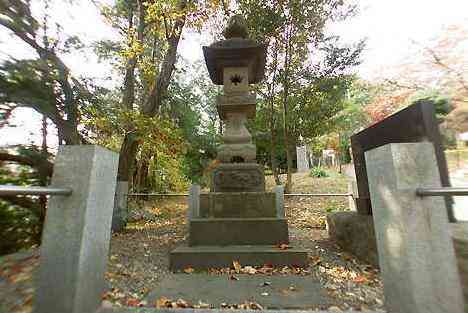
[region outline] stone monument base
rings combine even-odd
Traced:
[[[289,243],[287,220],[283,218],[197,218],[190,221],[189,234],[189,246],[208,246],[212,245],[217,246],[242,245],[266,245],[277,246]]]
[[[209,193],[202,193],[200,196],[200,204],[199,213],[201,218],[249,218],[272,217],[276,217],[277,213],[275,193],[269,192],[213,192]]]
[[[327,227],[330,238],[336,241],[337,244],[344,250],[352,254],[361,260],[368,263],[377,268],[379,267],[377,248],[374,228],[373,217],[370,215],[363,215],[353,211],[348,211],[346,212],[339,212],[327,215]]]
[[[170,269],[173,271],[183,270],[187,268],[203,269],[232,267],[233,261],[237,261],[243,266],[261,266],[268,264],[276,267],[283,266],[288,266],[305,267],[308,265],[307,252],[303,250],[291,248],[292,249],[282,250],[277,247],[269,245],[242,245],[238,246],[197,246],[193,247],[185,246],[181,246],[172,251],[170,255]]]
[[[191,189],[189,198],[188,245],[177,248],[170,253],[170,269],[176,271],[190,267],[199,269],[231,267],[234,260],[245,266],[261,266],[267,264],[278,266],[308,266],[307,250],[295,249],[281,249],[281,244],[289,244],[288,224],[284,214],[283,187],[279,185],[274,192],[215,192],[199,194],[200,187],[195,185]],[[257,171],[262,168],[254,164],[227,164],[227,166],[222,165],[220,173],[225,173],[240,168]],[[264,188],[264,180],[262,180],[261,188]]]
[[[212,183],[212,192],[265,192],[265,178],[263,168],[263,166],[255,163],[222,163],[214,169]]]

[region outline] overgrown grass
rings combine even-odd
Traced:
[[[316,178],[328,177],[329,176],[326,170],[322,167],[320,167],[316,166],[315,168],[314,166],[310,172],[310,176]]]

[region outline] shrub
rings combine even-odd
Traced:
[[[312,177],[319,178],[323,177],[327,177],[329,176],[327,172],[323,168],[316,166],[317,167],[313,167],[310,173],[311,178]]]

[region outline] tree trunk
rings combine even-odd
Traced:
[[[141,160],[140,160],[134,183],[136,191],[140,192],[148,189],[148,175],[149,163],[147,159],[143,159]]]
[[[40,221],[39,225],[41,225],[38,235],[38,239],[40,240],[42,233],[46,213],[47,205],[47,196],[44,195],[39,197],[39,221]],[[41,150],[43,160],[47,160],[48,156],[47,136],[48,132],[47,125],[47,117],[43,115],[42,120],[42,130],[41,128],[42,136],[42,145]],[[45,171],[38,171],[39,175],[40,185],[46,187],[49,181],[49,177]]]
[[[185,13],[175,21],[172,31],[172,35],[167,38],[169,46],[163,61],[158,75],[155,79],[155,83],[151,86],[149,94],[146,100],[141,107],[141,112],[145,115],[151,117],[155,116],[159,111],[163,100],[171,79],[177,57],[177,50],[183,28],[185,24],[186,17]],[[120,152],[120,156],[118,178],[120,180],[125,180],[129,182],[129,189],[132,185],[133,171],[133,165],[135,162],[139,146],[139,142],[136,138],[130,139],[130,137],[136,137],[135,135],[129,136],[127,135],[124,139]],[[181,0],[179,3],[179,7],[184,10],[186,6],[186,0]],[[140,13],[143,7],[145,6],[140,6]],[[140,20],[142,15],[140,14]],[[141,23],[139,29],[141,29]]]
[[[288,113],[289,84],[289,73],[290,51],[291,47],[289,29],[286,35],[286,45],[287,43],[284,59],[284,65],[283,98],[283,120],[284,142],[286,151],[287,165],[287,181],[285,187],[285,192],[289,194],[292,190],[292,158],[290,146]]]
[[[136,134],[130,133],[125,135],[121,148],[120,153],[119,164],[118,169],[117,180],[122,181],[129,181],[129,189],[131,189],[130,181],[133,173],[133,169],[139,144]]]
[[[142,108],[143,113],[149,116],[155,116],[159,111],[166,92],[170,82],[177,58],[177,50],[180,39],[186,20],[186,15],[185,13],[175,20],[174,24],[170,32],[166,28],[166,38],[169,46],[160,69],[159,74],[150,89],[149,95]],[[181,11],[185,11],[187,6],[187,0],[179,0],[178,7]]]
[[[278,52],[277,46],[274,47],[275,54],[273,60],[273,75],[271,84],[269,86],[268,99],[270,106],[270,116],[269,123],[271,134],[271,148],[270,152],[272,173],[274,177],[275,183],[277,185],[281,185],[281,181],[279,177],[278,168],[278,164],[276,156],[277,135],[276,122],[276,114],[274,104],[275,95],[276,79],[277,70],[278,64],[277,60]]]
[[[277,133],[276,128],[275,118],[274,101],[273,96],[274,98],[274,94],[271,94],[270,99],[270,118],[269,123],[271,134],[271,147],[270,151],[271,163],[272,173],[274,177],[275,183],[277,185],[281,185],[281,182],[279,178],[278,170],[278,166],[276,156]]]
[[[133,170],[139,145],[137,135],[133,133],[127,133],[124,138],[119,155],[119,164],[117,178],[118,181],[128,181],[129,190],[132,190],[133,180]],[[122,107],[128,110],[133,110],[135,99],[135,72],[137,60],[135,56],[127,60],[126,69],[123,87]],[[145,9],[139,0],[138,3],[139,17],[137,33],[137,40],[141,43],[143,40],[145,24],[144,18],[145,14]],[[128,15],[129,31],[133,28],[133,21],[134,13],[132,7]]]
[[[169,42],[169,47],[162,64],[161,70],[155,82],[151,88],[149,95],[142,109],[143,113],[148,116],[155,116],[159,111],[166,92],[169,85],[174,68],[177,57],[177,49],[180,37],[180,36],[175,37],[177,38],[172,38]]]
[[[271,151],[270,149],[271,163],[272,171],[276,185],[281,185],[281,182],[279,177],[278,168],[278,163],[276,157],[277,157],[276,152],[276,144],[277,140],[276,135],[276,130],[274,125],[271,129]]]
[[[137,57],[132,57],[127,60],[125,71],[125,75],[124,79],[123,88],[122,107],[132,111],[135,100],[135,72],[137,61]],[[140,44],[143,40],[145,24],[144,18],[145,14],[145,10],[143,6],[140,1],[138,1],[139,17],[137,32],[137,39]],[[133,26],[134,14],[133,5],[129,11],[128,18],[127,16],[128,24],[128,33],[132,32]]]

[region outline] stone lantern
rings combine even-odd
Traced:
[[[203,48],[206,63],[211,80],[215,84],[223,86],[223,94],[217,98],[217,109],[220,119],[224,121],[223,144],[219,146],[217,157],[220,164],[213,170],[211,192],[201,194],[199,185],[192,185],[189,197],[188,227],[189,232],[188,245],[179,247],[170,253],[170,266],[172,270],[180,270],[188,267],[199,268],[230,267],[235,260],[244,265],[294,265],[299,266],[307,264],[307,251],[295,249],[280,249],[279,247],[289,243],[288,227],[284,212],[283,187],[279,186],[272,192],[265,192],[265,178],[262,165],[256,163],[256,147],[246,126],[247,119],[256,117],[256,96],[250,89],[250,84],[258,83],[264,78],[265,58],[265,46],[247,38],[247,30],[244,19],[237,15],[232,17],[224,33],[225,39]]]
[[[250,89],[249,84],[259,83],[264,78],[265,58],[265,48],[263,44],[259,44],[247,38],[247,33],[243,18],[239,15],[232,17],[227,28],[224,33],[226,39],[214,43],[208,47],[203,47],[204,56],[210,77],[214,84],[222,85],[224,94],[217,97],[217,108],[220,119],[224,121],[225,128],[223,136],[223,143],[218,149],[217,159],[222,163],[213,172],[212,191],[217,192],[246,191],[265,191],[265,180],[262,166],[256,163],[256,148],[252,141],[252,137],[245,125],[248,118],[254,118],[256,111],[256,96]]]

